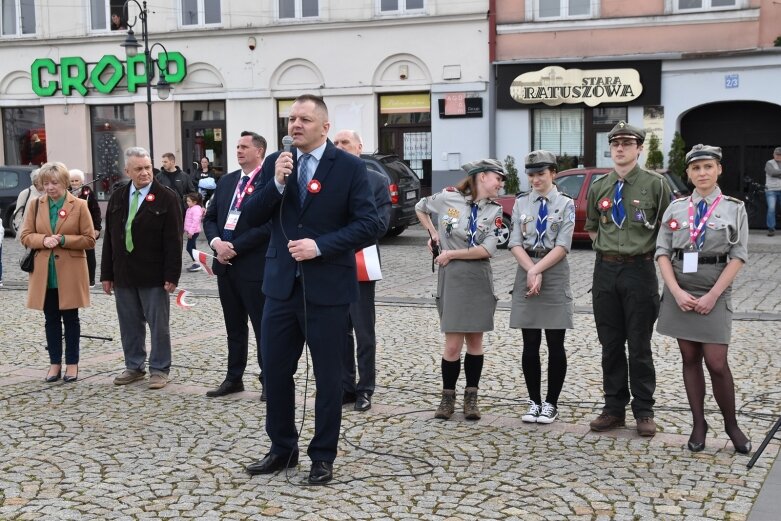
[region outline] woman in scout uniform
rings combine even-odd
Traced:
[[[570,287],[568,262],[566,257],[570,249],[575,220],[575,207],[571,198],[559,192],[553,182],[557,169],[556,156],[550,152],[539,150],[530,153],[525,160],[525,167],[532,190],[517,197],[513,208],[511,233],[509,247],[518,264],[512,296],[510,327],[522,329],[523,343],[522,367],[529,395],[529,411],[521,418],[525,422],[551,423],[558,417],[557,404],[566,373],[567,361],[564,346],[565,330],[573,327],[574,304]],[[548,387],[545,401],[541,401],[541,365],[539,352],[542,334],[544,328],[548,347]]]
[[[751,443],[738,426],[736,419],[734,384],[727,358],[731,332],[731,284],[747,259],[748,228],[746,211],[742,201],[723,195],[717,183],[721,171],[721,148],[697,144],[686,156],[687,174],[695,189],[690,197],[674,201],[664,214],[655,255],[665,283],[657,329],[659,333],[677,338],[682,357],[684,382],[693,418],[693,429],[688,442],[689,451],[703,451],[708,427],[704,413],[705,380],[702,366],[703,358],[711,377],[714,395],[724,418],[725,429],[737,452],[745,454],[751,451]]]
[[[496,251],[502,216],[501,206],[493,200],[503,186],[506,175],[502,163],[491,158],[466,164],[461,167],[468,175],[455,187],[451,187],[417,202],[416,209],[419,220],[432,237],[432,245],[438,245],[441,251],[434,260],[439,266],[437,304],[441,322],[441,331],[445,333],[445,345],[441,364],[443,384],[442,399],[434,417],[448,420],[454,412],[455,400],[455,389],[461,366],[460,356],[465,342],[467,351],[464,361],[466,384],[464,399],[464,414],[466,419],[475,420],[481,418],[477,403],[477,391],[483,363],[483,332],[493,330],[493,317],[496,305],[490,260]],[[432,213],[437,213],[437,224],[432,223]]]

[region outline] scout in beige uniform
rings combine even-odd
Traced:
[[[522,367],[529,395],[529,410],[521,419],[526,422],[552,423],[558,416],[558,400],[566,374],[567,362],[564,346],[565,330],[573,327],[573,301],[569,278],[569,266],[566,258],[571,246],[575,220],[575,207],[571,198],[559,192],[553,182],[557,169],[556,156],[550,152],[541,150],[531,152],[524,161],[532,191],[519,195],[514,203],[509,247],[518,264],[512,296],[510,328],[522,328],[523,344]],[[541,365],[539,351],[541,343],[542,330],[544,328],[548,347],[548,388],[545,402],[541,400]]]
[[[442,400],[435,414],[436,418],[449,419],[454,412],[456,383],[460,372],[460,357],[465,342],[467,351],[464,361],[466,384],[464,399],[464,414],[466,419],[475,420],[481,418],[477,403],[477,391],[483,363],[483,332],[493,330],[493,317],[496,305],[491,268],[489,259],[495,254],[501,225],[501,206],[493,201],[504,183],[505,173],[502,163],[491,158],[466,164],[461,167],[468,176],[455,187],[447,188],[441,192],[420,200],[415,207],[418,217],[442,252],[434,259],[439,266],[437,304],[441,322],[441,329],[445,334],[445,346],[441,363],[443,383]],[[431,214],[437,214],[437,224],[432,221]]]
[[[625,426],[625,409],[630,400],[633,414],[637,422],[637,432],[642,436],[653,436],[656,431],[653,408],[656,381],[651,346],[651,339],[659,305],[658,282],[653,257],[660,220],[670,201],[670,189],[661,175],[641,169],[637,163],[646,132],[620,121],[608,135],[614,170],[591,185],[588,194],[586,230],[591,234],[596,255],[592,291],[594,317],[602,350],[603,385],[605,404],[602,413],[589,425],[596,432]]]
[[[657,329],[660,333],[676,338],[682,355],[684,383],[693,418],[693,428],[687,447],[694,452],[703,451],[708,426],[704,413],[705,382],[702,365],[704,358],[711,377],[714,395],[724,418],[725,429],[738,453],[749,453],[752,445],[736,422],[734,384],[727,358],[731,329],[731,284],[747,259],[748,224],[746,211],[742,201],[723,195],[716,182],[721,171],[721,148],[697,144],[686,156],[687,175],[696,188],[690,197],[673,202],[664,213],[663,224],[657,242],[656,256],[665,284]]]

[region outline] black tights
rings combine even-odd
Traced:
[[[725,430],[732,441],[738,444],[743,444],[748,440],[739,428],[736,420],[734,382],[727,360],[728,345],[724,344],[704,343],[678,339],[679,346],[682,357],[684,383],[693,418],[693,430],[690,439],[696,441],[704,440],[706,432],[706,424],[704,410],[705,382],[702,362],[704,361],[711,378],[714,397],[723,415]]]
[[[545,334],[548,347],[548,384],[546,402],[556,406],[564,383],[567,369],[567,359],[564,347],[565,329],[546,329]],[[530,329],[522,328],[523,344],[522,367],[530,399],[537,404],[541,404],[541,371],[540,350],[542,335],[542,329]]]

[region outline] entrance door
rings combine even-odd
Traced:
[[[386,127],[380,129],[378,153],[398,155],[416,174],[421,181],[421,185],[424,195],[430,195],[431,185],[431,136],[430,127],[398,127],[392,128]]]
[[[192,174],[199,170],[199,162],[202,157],[208,157],[213,170],[218,178],[224,173],[226,163],[224,143],[225,129],[225,120],[221,121],[209,121],[183,122],[183,148],[182,169]]]

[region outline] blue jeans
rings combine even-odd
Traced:
[[[781,198],[781,190],[777,190],[775,191],[767,191],[765,192],[767,204],[767,213],[766,222],[768,230],[775,230],[776,226],[776,209],[777,203]]]
[[[79,364],[80,323],[77,309],[59,310],[58,288],[47,288],[44,305],[45,329],[48,350],[51,364],[62,364],[63,323],[65,335],[65,363],[69,365]]]

